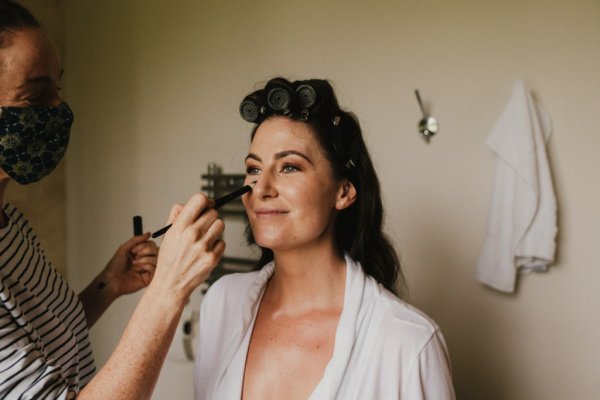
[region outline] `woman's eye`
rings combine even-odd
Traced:
[[[282,171],[282,172],[286,173],[290,173],[299,171],[301,170],[297,167],[293,165],[291,165],[287,164],[283,166]]]
[[[24,97],[24,101],[28,106],[33,107],[43,107],[50,106],[60,95],[60,90],[62,89],[60,86],[48,85],[46,86],[40,87],[30,91],[27,96]]]
[[[249,167],[246,168],[246,175],[257,175],[259,173],[259,169],[258,168],[249,166]]]
[[[43,97],[40,95],[34,95],[36,96],[31,96],[26,98],[25,100],[28,105],[31,106],[37,106],[41,104],[43,100]]]

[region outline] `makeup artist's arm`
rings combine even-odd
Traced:
[[[79,295],[86,317],[88,328],[92,326],[106,310],[114,300],[123,295],[133,293],[147,286],[151,282],[157,262],[158,248],[154,242],[149,241],[150,233],[133,237],[120,246],[102,271]]]
[[[105,365],[82,391],[77,396],[77,400],[102,399],[149,399],[152,393],[186,302],[190,295],[208,276],[224,252],[225,244],[220,238],[224,228],[223,222],[218,218],[216,211],[207,208],[212,204],[204,195],[199,194],[192,197],[185,206],[174,206],[169,221],[173,225],[162,241],[154,278],[145,291],[117,347]]]

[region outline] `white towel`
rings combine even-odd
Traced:
[[[557,223],[557,207],[545,145],[550,135],[551,125],[548,115],[536,105],[529,91],[522,80],[515,82],[512,96],[489,136],[486,142],[498,156],[485,239],[477,267],[477,277],[479,281],[501,291],[511,293],[515,290],[517,272],[546,271],[548,266],[553,263],[556,245],[555,238],[558,230]]]

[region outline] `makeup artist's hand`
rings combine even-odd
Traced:
[[[159,289],[170,296],[175,296],[182,301],[186,301],[193,290],[205,281],[220,259],[225,249],[225,243],[220,239],[224,229],[224,222],[219,219],[216,211],[211,208],[213,202],[200,192],[191,197],[186,205],[173,205],[168,222],[173,224],[164,237],[160,249],[155,278],[150,286]]]
[[[125,294],[133,293],[149,285],[152,280],[156,266],[158,254],[158,247],[154,242],[149,240],[150,232],[146,234],[132,237],[126,242],[119,246],[115,253],[100,275],[101,279],[106,285],[106,290],[114,295],[115,298]]]
[[[101,272],[79,295],[85,312],[88,328],[92,327],[114,300],[124,294],[132,293],[149,285],[152,280],[156,266],[158,252],[158,248],[154,242],[148,240],[151,234],[147,233],[143,235],[133,237],[118,247],[114,255]]]

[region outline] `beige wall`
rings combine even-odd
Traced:
[[[54,172],[40,182],[24,186],[12,182],[7,188],[6,200],[24,212],[42,244],[45,252],[49,259],[62,274],[66,276],[65,215],[65,163],[63,160]],[[30,9],[44,26],[49,34],[57,44],[60,52],[64,55],[64,41],[63,30],[64,26],[62,4],[62,0],[29,0],[20,2]]]
[[[461,399],[511,400],[592,399],[600,393],[598,375],[600,315],[600,265],[593,255],[600,236],[600,188],[596,182],[600,172],[600,133],[595,119],[600,102],[600,4],[597,0],[446,1],[226,1],[102,1],[66,0],[66,86],[76,119],[67,166],[68,267],[73,284],[81,289],[131,231],[131,215],[143,214],[147,230],[161,226],[173,202],[184,202],[200,185],[199,177],[209,161],[217,161],[228,171],[241,171],[250,127],[238,117],[238,101],[259,82],[279,74],[293,78],[324,77],[333,80],[342,104],[359,115],[379,172],[384,191],[388,229],[400,251],[414,302],[440,324],[450,348],[457,393]],[[495,158],[484,141],[508,98],[515,79],[526,80],[553,120],[554,132],[548,145],[560,209],[559,262],[547,274],[525,276],[515,295],[501,295],[478,284],[473,275],[484,232]],[[135,299],[119,300],[91,333],[97,358],[102,364],[114,346],[135,303]],[[191,368],[169,363],[161,378],[155,399],[186,398],[191,392]],[[440,123],[440,132],[428,146],[415,132],[420,113],[412,91],[418,88]]]

